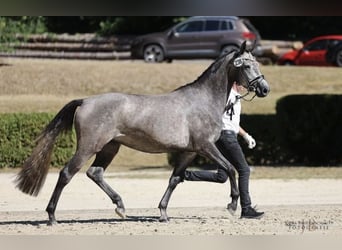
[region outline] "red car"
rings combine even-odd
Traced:
[[[333,66],[337,64],[332,62],[327,58],[327,52],[329,49],[334,47],[342,42],[342,35],[327,35],[325,36],[321,36],[314,38],[310,40],[304,45],[302,49],[298,50],[291,51],[286,53],[279,58],[277,63],[280,65],[293,65],[328,66]]]

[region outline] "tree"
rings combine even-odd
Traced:
[[[300,40],[305,41],[313,37],[322,35],[331,34],[341,34],[342,26],[342,16],[311,16],[303,16],[299,17],[293,16],[266,16],[262,17],[256,16],[254,17],[247,17],[259,31],[263,39],[284,40]]]
[[[24,35],[35,33],[42,33],[46,31],[46,28],[44,22],[44,17],[39,16],[33,17],[23,16],[18,17],[0,17],[0,50],[9,50],[8,44],[17,42],[16,34],[20,34],[26,36]]]

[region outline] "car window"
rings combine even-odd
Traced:
[[[313,51],[322,50],[326,49],[327,45],[327,40],[320,40],[316,41],[310,44],[305,47],[305,50]]]
[[[328,48],[334,47],[335,46],[340,43],[341,43],[342,40],[332,39],[330,40],[329,40],[328,44]]]
[[[206,23],[205,27],[205,31],[215,31],[219,30],[220,21],[216,20],[207,20]]]
[[[231,30],[233,29],[233,25],[232,22],[228,21],[222,21],[221,24],[221,30]]]
[[[185,23],[184,24],[180,26],[175,30],[178,32],[199,32],[203,31],[204,22],[202,21],[193,21]]]

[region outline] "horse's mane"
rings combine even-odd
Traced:
[[[232,58],[234,57],[235,53],[231,52],[229,54],[225,54],[216,59],[198,78],[192,82],[179,87],[174,90],[175,91],[180,90],[186,88],[190,86],[195,86],[199,85],[207,79],[212,73],[216,73],[216,72],[227,59],[228,63],[231,59]]]

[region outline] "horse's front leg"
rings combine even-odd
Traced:
[[[231,195],[230,195],[232,199],[231,203],[228,203],[227,208],[229,212],[230,212],[233,216],[237,209],[237,204],[239,196],[239,191],[237,188],[235,174],[236,174],[234,170],[232,169],[230,170],[228,170],[228,174],[230,181],[231,191]]]

